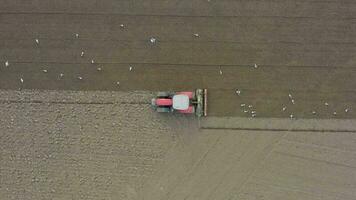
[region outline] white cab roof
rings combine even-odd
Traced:
[[[187,110],[189,107],[189,97],[186,95],[174,95],[173,98],[173,108],[177,110]]]

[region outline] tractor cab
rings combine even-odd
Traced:
[[[173,109],[180,110],[186,110],[188,109],[190,104],[189,97],[187,95],[181,94],[177,94],[179,95],[174,95],[173,98],[173,106],[172,104]]]

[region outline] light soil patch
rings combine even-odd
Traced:
[[[168,149],[179,140],[176,128],[188,122],[183,118],[175,118],[160,115],[150,110],[147,100],[151,97],[151,93],[141,92],[82,92],[60,91],[0,91],[0,148],[1,152],[0,173],[0,199],[135,199],[138,191],[143,183],[148,179],[162,160]]]

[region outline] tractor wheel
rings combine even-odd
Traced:
[[[168,92],[158,92],[157,95],[158,98],[166,98],[170,97],[170,93]]]
[[[171,112],[171,109],[168,107],[157,107],[156,110],[158,113],[167,113]]]

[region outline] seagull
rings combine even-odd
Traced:
[[[120,82],[118,81],[115,83],[118,85],[120,85]]]
[[[258,66],[255,62],[254,67],[255,68],[256,68],[257,70]]]
[[[77,32],[75,35],[76,38],[79,38],[79,34]]]
[[[23,78],[20,78],[21,83],[25,83],[24,82]]]
[[[123,28],[125,27],[124,24],[120,24],[120,27]]]
[[[251,111],[251,114],[256,114],[256,111],[252,110],[254,111]]]
[[[325,102],[324,104],[325,106],[329,106],[328,102]]]
[[[316,111],[312,111],[312,114],[315,115],[316,115]]]
[[[236,90],[236,94],[239,95],[241,94],[241,91],[240,90]]]
[[[153,45],[156,41],[156,38],[152,37],[151,36],[150,41]]]
[[[99,67],[98,66],[97,71],[102,71],[102,69],[103,68]]]
[[[49,71],[45,69],[41,71],[45,72],[43,73],[47,73]]]
[[[256,117],[256,114],[252,114],[251,116],[252,118]]]
[[[84,51],[81,52],[81,57],[85,56],[84,55]]]
[[[245,107],[247,105],[243,103],[244,104],[240,104],[241,107]]]
[[[93,64],[96,62],[92,59],[91,62]]]
[[[39,39],[36,38],[35,40],[36,44],[39,44]]]
[[[133,69],[133,67],[131,65],[129,68],[129,71],[132,71]]]
[[[5,63],[6,68],[7,67],[9,66],[9,62],[7,60]]]
[[[79,77],[78,75],[78,79],[81,80],[84,78],[80,76]]]
[[[293,99],[292,95],[290,94],[288,95],[290,99]]]
[[[219,74],[222,75],[223,75],[223,72],[220,66]]]
[[[294,115],[292,114],[290,114],[290,119],[293,119],[294,117]]]
[[[295,104],[295,100],[293,99],[291,99],[292,104]]]
[[[345,113],[348,113],[350,109],[348,108],[346,108],[345,111]]]
[[[337,115],[337,112],[335,111],[334,110],[333,115]]]
[[[196,37],[199,37],[199,34],[197,33],[192,34]]]
[[[248,113],[249,111],[248,110],[244,110],[244,113]]]
[[[252,105],[248,105],[249,109],[250,108],[254,107]]]
[[[61,79],[64,75],[63,73],[60,73],[59,77],[60,76]]]
[[[282,111],[285,111],[287,108],[285,105],[282,109]]]

